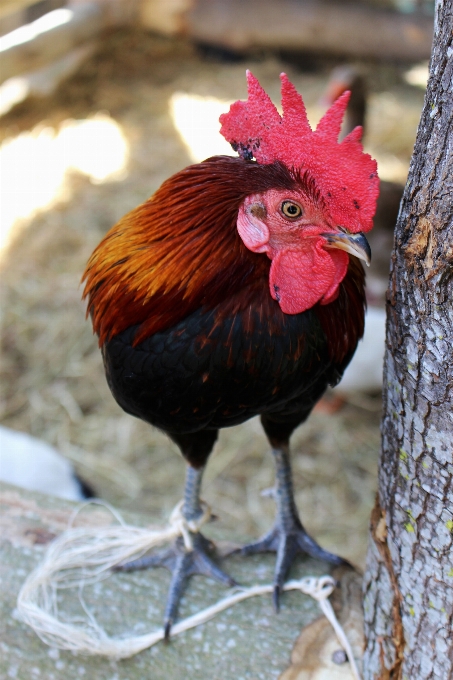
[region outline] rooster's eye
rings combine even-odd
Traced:
[[[298,204],[293,202],[289,200],[285,200],[281,205],[281,210],[284,216],[288,218],[293,219],[299,218],[302,214],[302,208]]]

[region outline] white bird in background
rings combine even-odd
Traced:
[[[335,389],[336,393],[345,395],[357,392],[377,392],[382,389],[383,377],[383,363],[385,348],[385,321],[386,317],[385,310],[377,307],[369,307],[366,316],[364,337],[359,343],[353,359],[347,368],[340,383]]]
[[[77,477],[71,464],[61,454],[48,444],[25,433],[0,426],[0,481],[19,486],[25,489],[39,492],[70,500],[78,501],[83,500],[93,495],[90,487]]]

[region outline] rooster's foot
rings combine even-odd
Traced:
[[[193,550],[186,550],[182,537],[177,538],[173,545],[164,551],[137,559],[114,567],[114,571],[128,572],[153,567],[166,567],[172,574],[170,586],[168,593],[164,618],[165,640],[169,639],[171,628],[176,618],[179,605],[182,595],[188,580],[193,574],[200,574],[211,578],[231,587],[238,584],[230,576],[223,572],[207,554],[214,551],[214,544],[199,533],[191,534]]]
[[[325,561],[334,565],[349,565],[347,561],[340,557],[321,548],[307,533],[298,519],[294,518],[294,522],[292,528],[284,528],[277,523],[269,532],[256,542],[244,546],[237,551],[244,555],[249,555],[266,552],[277,552],[277,557],[273,585],[273,604],[275,611],[279,612],[280,600],[280,594],[283,588],[286,576],[297,554],[306,554],[313,558]]]

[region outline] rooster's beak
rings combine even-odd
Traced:
[[[364,234],[360,232],[355,234],[353,234],[341,231],[342,232],[328,233],[324,233],[320,235],[325,238],[327,242],[325,247],[343,250],[350,254],[363,260],[367,266],[370,266],[371,260],[371,251],[370,246]]]

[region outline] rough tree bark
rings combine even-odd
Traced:
[[[434,38],[429,82],[408,179],[396,228],[387,303],[387,344],[384,374],[384,408],[378,497],[371,521],[371,536],[365,579],[365,611],[367,644],[364,663],[366,680],[452,680],[453,674],[453,323],[453,0],[437,0]]]

